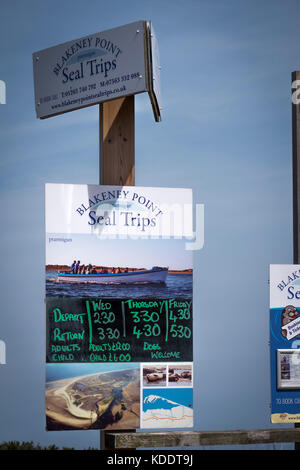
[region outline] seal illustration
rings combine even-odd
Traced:
[[[298,317],[298,312],[296,308],[292,305],[287,305],[282,312],[281,319],[281,325],[282,327],[289,323]],[[287,333],[285,329],[283,329],[281,331],[283,337],[284,335],[285,339],[287,337]]]

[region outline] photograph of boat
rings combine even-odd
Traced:
[[[147,299],[151,298],[192,300],[193,282],[193,251],[187,247],[187,238],[193,237],[191,204],[192,200],[192,190],[182,188],[131,188],[91,185],[56,185],[48,184],[46,188],[46,216],[45,259],[46,297],[96,297],[120,299]]]
[[[97,363],[91,364],[81,363],[61,364],[46,364],[46,384],[45,397],[46,425],[48,431],[96,429],[135,429],[140,427],[140,369],[138,363],[124,364],[107,364]]]
[[[105,273],[97,272],[89,274],[76,274],[65,271],[66,272],[58,272],[57,279],[58,282],[87,283],[107,284],[132,283],[165,283],[168,273],[168,267],[153,267],[152,269],[135,271],[117,272],[109,272]]]
[[[69,234],[67,238],[57,234],[47,234],[45,275],[46,273],[46,297],[62,297],[96,297],[101,296],[105,298],[173,298],[192,299],[193,269],[192,252],[185,250],[184,240],[173,239],[151,240],[112,239],[100,240],[95,235],[79,234]]]

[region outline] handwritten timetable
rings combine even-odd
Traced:
[[[192,332],[192,301],[179,299],[158,300],[154,299],[130,299],[72,298],[56,297],[46,299],[47,325],[47,336],[46,359],[48,363],[85,362],[141,362],[192,361],[193,357]]]

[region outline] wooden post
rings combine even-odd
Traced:
[[[300,264],[300,105],[292,103],[292,144],[293,166],[293,264]],[[296,80],[300,80],[300,72],[296,71],[292,73],[292,83]],[[295,442],[295,450],[300,450],[300,442]],[[295,423],[296,428],[300,428],[300,423]]]
[[[100,130],[99,134],[100,138],[99,145],[100,154],[99,175],[99,180],[101,185],[108,185],[133,186],[135,183],[135,130],[134,107],[134,95],[129,96],[100,104],[100,113],[99,118]],[[100,430],[100,449],[103,450],[107,449],[106,440],[106,431]],[[125,430],[119,432],[135,432],[135,430]]]
[[[105,185],[135,185],[135,157],[134,134],[134,95],[131,96],[110,101],[100,104],[100,177],[100,184]]]

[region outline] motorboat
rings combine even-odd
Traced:
[[[152,269],[146,270],[134,271],[115,273],[107,273],[85,274],[75,274],[68,272],[58,272],[58,282],[87,283],[108,284],[131,283],[165,283],[168,273],[168,267],[153,267]]]

